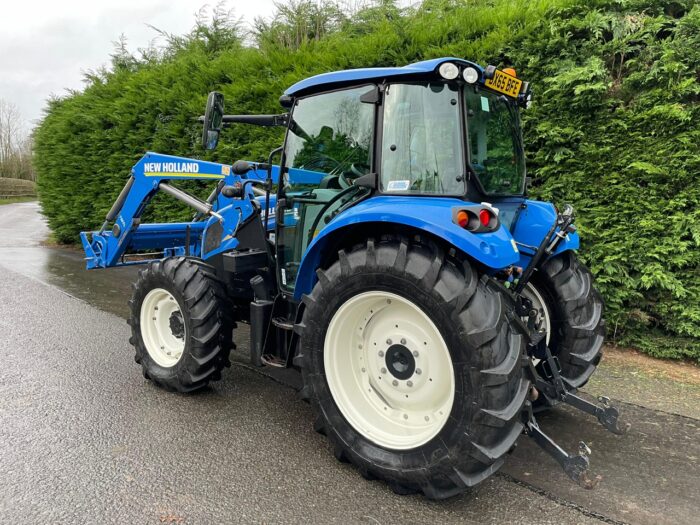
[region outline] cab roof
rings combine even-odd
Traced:
[[[395,79],[399,77],[406,79],[418,78],[435,73],[440,65],[445,62],[451,62],[463,66],[470,66],[475,68],[483,79],[483,67],[466,60],[452,57],[444,57],[414,63],[401,67],[370,68],[354,69],[325,73],[310,77],[294,84],[285,91],[284,95],[290,97],[297,97],[348,85],[359,84],[365,81],[375,81],[383,79]]]

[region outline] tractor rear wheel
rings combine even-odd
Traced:
[[[486,479],[497,470],[523,430],[520,414],[530,388],[522,369],[526,338],[521,325],[516,319],[512,301],[494,281],[479,274],[470,263],[445,254],[435,243],[387,236],[338,253],[338,258],[327,270],[317,270],[319,279],[311,294],[304,297],[305,311],[296,329],[300,336],[300,350],[294,362],[301,367],[304,383],[302,397],[309,399],[317,415],[316,429],[329,437],[338,459],[352,462],[365,477],[383,479],[398,493],[421,492],[434,499],[448,498]]]
[[[584,386],[596,369],[602,355],[601,350],[605,333],[602,298],[594,287],[592,274],[577,258],[573,252],[568,251],[549,259],[535,275],[523,294],[533,302],[534,307],[539,313],[542,326],[548,331],[547,340],[551,353],[559,359],[563,379],[574,389]]]
[[[168,391],[189,392],[205,387],[210,381],[220,379],[222,369],[229,364],[229,352],[233,346],[232,339],[233,323],[231,319],[231,309],[226,298],[224,286],[217,278],[212,267],[198,259],[181,257],[172,257],[150,263],[146,269],[139,272],[139,278],[133,286],[133,294],[129,302],[131,313],[128,321],[133,332],[129,342],[136,348],[135,361],[142,366],[144,376]]]

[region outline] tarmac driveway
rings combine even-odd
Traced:
[[[581,439],[592,447],[592,470],[604,478],[598,488],[589,492],[571,483],[548,456],[523,437],[502,471],[470,493],[440,503],[418,496],[397,496],[383,483],[365,481],[354,469],[335,460],[325,438],[313,432],[311,409],[295,397],[296,375],[253,368],[245,362],[248,341],[245,324],[240,327],[234,365],[221,381],[196,396],[168,394],[143,379],[128,342],[129,330],[124,319],[133,269],[85,272],[79,253],[40,245],[47,232],[35,203],[0,206],[0,432],[0,521],[7,523],[221,523],[225,522],[266,523],[593,523],[697,523],[700,512],[700,436],[699,419],[633,404],[619,403],[634,428],[623,438],[606,432],[590,417],[561,408],[539,418],[542,427],[571,451]]]

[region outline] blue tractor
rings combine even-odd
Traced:
[[[148,153],[133,167],[127,182],[99,231],[81,233],[88,269],[144,263],[130,301],[131,342],[145,377],[168,391],[191,392],[219,379],[230,358],[234,331],[247,323],[250,331],[250,360],[256,366],[295,368],[303,377],[302,397],[310,402],[316,414],[315,428],[329,438],[338,459],[351,462],[365,477],[384,479],[398,493],[421,492],[431,498],[445,498],[483,481],[497,470],[522,433],[529,436],[557,460],[571,478],[589,488],[598,480],[588,474],[588,450],[582,442],[579,452],[570,455],[539,429],[534,413],[561,401],[594,415],[609,431],[623,433],[617,410],[603,397],[595,404],[576,394],[598,366],[604,337],[603,304],[590,273],[574,255],[579,245],[572,208],[528,199],[519,111],[530,104],[531,88],[512,71],[480,66],[462,59],[442,58],[399,67],[350,70],[313,76],[290,87],[279,100],[285,112],[274,115],[225,115],[222,94],[210,93],[204,117],[203,147],[216,148],[222,126],[235,123],[286,128],[285,142],[264,163],[238,161],[230,165]],[[140,219],[148,203],[161,190],[196,210],[192,222],[148,225]],[[178,181],[212,179],[213,189],[205,201],[176,186]]]

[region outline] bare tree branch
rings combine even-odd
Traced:
[[[18,108],[13,104],[0,98],[0,177],[18,178],[34,180],[34,174],[31,163],[31,139],[25,136],[22,118]]]

